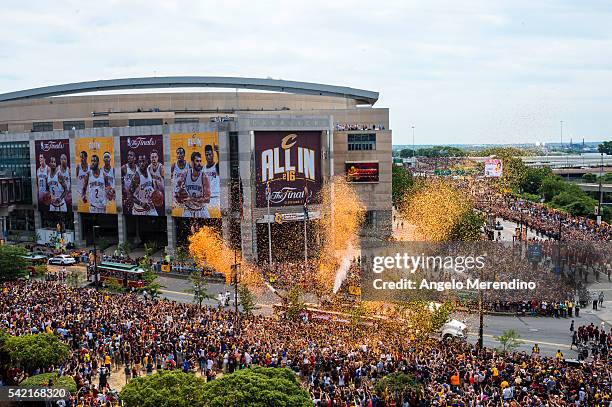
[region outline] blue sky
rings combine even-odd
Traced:
[[[416,127],[416,143],[493,143],[559,141],[560,121],[564,121],[564,140],[612,140],[612,2],[596,1],[357,1],[229,1],[219,2],[197,1],[3,1],[0,34],[0,93],[33,87],[70,82],[133,76],[194,75],[269,77],[348,86],[378,91],[382,95],[376,106],[389,108],[395,144],[412,144],[411,125]]]

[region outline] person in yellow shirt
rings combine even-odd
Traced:
[[[562,360],[563,358],[563,353],[558,349],[555,356],[558,361]]]
[[[509,383],[505,380],[503,380],[500,385],[500,386],[502,390],[506,388],[507,386],[508,388]]]

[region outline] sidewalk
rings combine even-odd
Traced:
[[[592,305],[586,308],[582,312],[585,314],[593,315],[605,322],[610,327],[612,327],[612,282],[607,280],[607,276],[602,275],[599,282],[594,281],[588,284],[588,288],[589,292],[598,294],[603,291],[604,297],[603,307],[596,311],[592,310]]]

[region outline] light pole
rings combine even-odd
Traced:
[[[96,237],[96,229],[99,229],[99,225],[94,225],[93,228],[93,234],[94,254],[94,284],[97,288],[99,285],[99,278],[97,268],[97,258]]]
[[[415,141],[415,127],[413,124],[412,129],[412,139],[413,143],[412,144],[413,149],[413,154],[412,158],[413,158],[414,169],[416,172],[417,162],[416,156]]]
[[[603,169],[603,157],[604,153],[602,151],[601,156],[600,172],[599,181],[599,198],[597,216],[597,224],[601,226],[602,214],[603,191],[602,187]]]
[[[563,149],[563,120],[561,120],[560,123],[560,135],[561,145],[561,149]]]

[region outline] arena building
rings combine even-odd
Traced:
[[[274,258],[291,257],[296,239],[279,238],[301,230],[305,218],[304,201],[307,196],[307,222],[316,222],[320,217],[319,191],[334,176],[343,176],[352,183],[368,212],[361,232],[368,236],[386,237],[391,231],[391,159],[392,139],[387,108],[373,108],[379,96],[376,92],[336,86],[268,79],[205,77],[158,77],[94,81],[60,85],[0,94],[0,176],[21,179],[23,187],[16,192],[21,199],[4,210],[2,235],[12,240],[34,240],[84,246],[103,239],[112,244],[153,242],[171,252],[184,243],[192,230],[203,223],[219,227],[225,238],[241,246],[243,255],[249,259],[268,258],[267,223],[271,223]],[[307,237],[315,247],[319,240],[313,227]],[[188,88],[179,93],[167,89]]]

